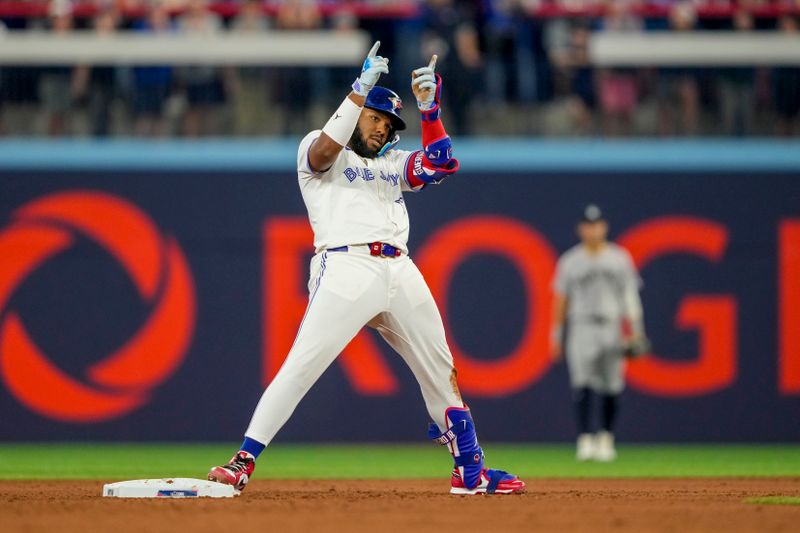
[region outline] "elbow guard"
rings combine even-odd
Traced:
[[[419,151],[414,154],[412,164],[408,165],[407,174],[409,183],[414,187],[423,184],[438,184],[448,176],[456,172],[459,168],[459,163],[457,159],[451,158],[441,158],[441,164],[435,164],[428,159],[426,152]]]
[[[452,159],[452,144],[449,136],[446,136],[435,141],[424,147],[424,152],[425,158],[430,165],[436,167],[446,167]]]

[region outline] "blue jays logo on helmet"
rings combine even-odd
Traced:
[[[394,129],[398,131],[404,130],[406,126],[399,113],[402,108],[402,100],[396,93],[384,87],[376,86],[371,89],[366,98],[365,107],[379,111],[390,115]]]

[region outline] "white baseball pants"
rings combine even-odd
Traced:
[[[365,246],[350,246],[348,251],[318,253],[312,259],[309,286],[309,304],[293,345],[282,367],[264,392],[253,414],[246,436],[268,445],[289,418],[302,398],[355,335],[367,324],[376,328],[384,339],[401,355],[416,377],[431,418],[444,431],[448,427],[444,411],[449,407],[463,405],[451,379],[454,366],[451,353],[446,342],[442,320],[431,293],[416,265],[405,255],[393,259],[369,256],[369,247]]]

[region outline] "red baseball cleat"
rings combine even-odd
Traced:
[[[508,494],[524,492],[526,484],[516,476],[500,470],[490,469],[484,468],[481,472],[480,481],[476,487],[469,489],[465,486],[457,468],[452,471],[451,484],[451,494],[463,495],[486,494]]]
[[[226,465],[213,467],[209,472],[207,478],[208,480],[230,485],[240,491],[244,490],[255,468],[255,459],[253,455],[245,451],[239,451]]]

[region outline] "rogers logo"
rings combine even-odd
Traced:
[[[149,399],[150,391],[170,376],[184,359],[193,335],[196,310],[193,280],[186,260],[174,237],[162,238],[153,222],[136,206],[110,194],[91,191],[69,191],[46,196],[22,206],[13,213],[11,223],[0,231],[0,374],[11,394],[20,402],[36,413],[60,421],[76,423],[99,422],[119,417],[145,404]],[[137,333],[114,352],[85,370],[85,382],[77,380],[63,371],[40,350],[27,331],[19,314],[7,306],[9,299],[24,279],[50,258],[72,246],[78,233],[88,237],[108,252],[129,275],[143,301],[152,306],[152,311]]]

